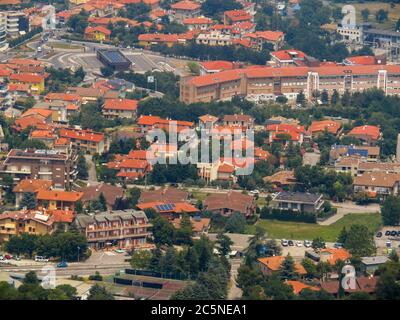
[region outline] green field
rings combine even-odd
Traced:
[[[267,232],[268,237],[270,238],[283,239],[281,238],[300,240],[311,240],[319,236],[330,242],[336,241],[337,236],[343,227],[349,228],[353,224],[361,224],[366,225],[373,233],[377,230],[381,224],[381,218],[379,213],[367,213],[365,214],[348,214],[338,221],[328,226],[324,226],[316,224],[299,223],[273,220],[260,220],[254,225],[247,226],[245,232],[249,234],[254,234],[255,230],[255,226],[262,226]]]
[[[73,50],[83,49],[84,48],[80,45],[77,45],[65,43],[53,42],[49,42],[47,45],[50,47],[58,49],[62,49]]]

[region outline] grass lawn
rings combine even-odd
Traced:
[[[381,224],[381,218],[379,213],[367,213],[365,214],[349,214],[331,225],[325,226],[314,224],[292,222],[272,220],[259,220],[256,225],[263,227],[267,231],[268,237],[272,238],[283,239],[281,238],[300,240],[311,240],[319,236],[320,236],[329,242],[334,242],[343,227],[349,228],[353,224],[359,224],[366,225],[373,233],[377,230]],[[254,234],[255,230],[255,225],[246,226],[246,233],[250,234]]]
[[[207,193],[196,191],[192,191],[194,192],[191,192],[193,196],[194,199],[204,201],[205,199],[209,194]]]
[[[54,42],[50,42],[46,45],[57,49],[62,49],[75,50],[82,49],[84,48],[80,45],[71,44],[65,43]]]
[[[370,12],[369,18],[368,22],[372,23],[376,28],[383,29],[390,29],[394,30],[395,25],[400,16],[400,5],[396,3],[392,9],[390,3],[380,2],[365,2],[363,3],[347,3],[354,6],[356,10],[356,22],[359,23],[363,22],[363,17],[362,19],[361,11],[367,7]],[[381,9],[388,11],[388,20],[380,24],[376,20],[375,13]],[[333,5],[340,7],[342,7],[346,4],[338,3]]]

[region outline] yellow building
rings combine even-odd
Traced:
[[[44,215],[38,212],[22,210],[22,211],[9,212],[5,212],[2,214],[0,214],[0,242],[8,241],[11,236],[18,235],[25,233],[37,235],[49,234],[52,233],[54,220],[51,216]]]
[[[45,88],[45,77],[42,75],[37,74],[21,73],[17,73],[19,74],[14,74],[10,75],[9,79],[11,83],[20,84],[28,84],[30,88],[30,91],[34,94],[38,94],[38,95],[43,93]]]
[[[72,5],[79,5],[84,4],[88,2],[88,0],[69,0],[69,3]]]
[[[85,39],[90,40],[102,41],[106,41],[110,40],[111,31],[108,29],[102,26],[90,27],[90,26],[86,28],[84,34]]]

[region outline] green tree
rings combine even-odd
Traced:
[[[176,244],[180,245],[184,244],[188,245],[192,245],[193,241],[192,240],[193,232],[193,228],[192,224],[190,220],[190,216],[188,214],[184,213],[182,216],[180,223],[180,227],[175,231],[175,240]]]
[[[78,171],[77,177],[84,180],[88,179],[88,166],[86,162],[86,160],[83,154],[81,152],[78,156],[77,163],[77,173]]]
[[[98,203],[99,201],[100,210],[102,211],[106,211],[107,209],[107,204],[104,194],[101,192],[99,196]]]
[[[153,233],[154,243],[157,244],[163,245],[164,244],[168,245],[172,245],[174,237],[174,228],[172,224],[166,219],[164,217],[158,216],[154,218],[152,222],[153,226]]]
[[[369,19],[370,12],[368,8],[363,8],[365,9],[361,10],[361,14],[364,22],[368,22],[368,17]]]
[[[376,21],[379,23],[383,23],[384,21],[388,20],[388,11],[387,11],[383,9],[379,9],[375,14]]]
[[[31,210],[36,209],[37,204],[36,199],[35,193],[31,192],[28,192],[24,193],[20,203],[20,209],[27,208],[25,209]]]
[[[219,233],[217,236],[217,246],[219,251],[222,256],[227,256],[231,251],[231,245],[235,244],[234,243],[228,236],[223,234],[224,233]]]
[[[382,221],[384,225],[389,226],[398,225],[400,222],[400,197],[388,196],[384,201],[381,206],[381,211]]]
[[[285,258],[279,270],[279,277],[283,280],[293,280],[297,279],[299,275],[298,274],[295,269],[295,263],[292,257],[291,257],[289,253]]]
[[[230,233],[244,233],[246,223],[246,219],[245,218],[242,214],[238,212],[234,212],[228,219],[226,224],[225,226],[225,230]]]
[[[318,238],[314,238],[312,242],[312,245],[311,245],[314,250],[318,252],[321,249],[325,248],[325,242],[323,238],[321,237],[316,237]]]
[[[100,68],[100,71],[104,78],[105,77],[107,78],[110,77],[114,74],[114,69],[112,67],[104,66]]]
[[[149,267],[152,256],[151,252],[143,250],[133,251],[132,257],[130,261],[132,268],[137,269],[148,269]]]
[[[95,284],[95,285],[91,287],[87,300],[113,300],[115,299],[113,295],[109,292],[107,291],[105,287],[98,284]]]
[[[365,225],[354,224],[350,228],[345,241],[344,244],[345,247],[352,255],[361,257],[365,256],[369,256],[375,253],[376,250],[374,242],[373,235]]]

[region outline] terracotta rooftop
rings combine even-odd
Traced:
[[[272,257],[259,258],[258,261],[272,271],[279,271],[284,260],[285,260],[285,256],[270,256]],[[296,272],[302,275],[306,274],[307,272],[301,264],[297,263],[295,263],[295,268]]]
[[[107,110],[117,110],[134,111],[136,110],[138,106],[138,102],[137,100],[127,99],[106,99],[103,108]]]
[[[13,189],[13,193],[21,193],[30,192],[34,193],[38,191],[40,189],[49,190],[52,185],[52,181],[48,180],[34,179],[23,179],[25,180],[21,180]]]
[[[200,9],[201,5],[195,2],[189,1],[180,1],[171,5],[171,9],[176,10],[184,10],[191,11]]]
[[[37,195],[37,200],[56,201],[75,202],[81,200],[83,193],[81,192],[68,191],[58,190],[38,190]]]

